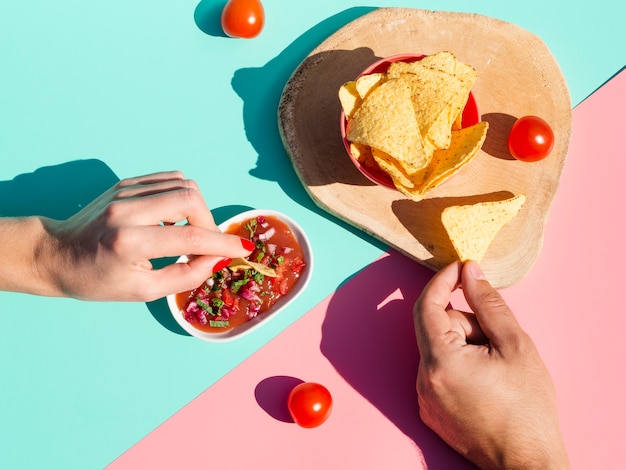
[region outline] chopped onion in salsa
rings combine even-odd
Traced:
[[[269,310],[279,299],[283,298],[298,281],[306,265],[302,250],[288,225],[273,216],[259,216],[229,227],[226,231],[254,241],[255,249],[247,258],[233,260],[229,266],[215,273],[200,286],[194,290],[177,294],[176,301],[179,308],[183,313],[185,320],[199,330],[214,333],[227,331]]]

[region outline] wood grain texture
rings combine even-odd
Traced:
[[[436,271],[456,257],[441,222],[441,210],[450,205],[499,199],[524,192],[528,200],[518,216],[498,233],[482,261],[483,268],[490,281],[498,288],[510,286],[523,278],[530,270],[542,247],[544,227],[566,158],[571,130],[571,104],[568,89],[560,68],[546,45],[535,35],[515,25],[482,15],[400,8],[382,8],[369,13],[341,28],[312,51],[294,72],[285,87],[279,105],[278,115],[281,137],[298,176],[309,194],[318,206]],[[408,199],[397,191],[374,185],[354,167],[343,146],[339,128],[340,108],[337,91],[344,82],[355,79],[362,70],[379,58],[407,52],[430,54],[445,50],[453,52],[459,60],[471,65],[478,71],[478,79],[472,91],[477,101],[482,120],[489,122],[490,127],[483,148],[470,164],[419,202]],[[528,163],[513,160],[505,146],[508,133],[515,119],[528,114],[541,116],[552,125],[555,135],[555,146],[549,157],[540,162]]]

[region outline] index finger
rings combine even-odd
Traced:
[[[235,258],[248,256],[252,250],[242,244],[242,238],[237,235],[209,230],[193,225],[187,225],[175,226],[170,225],[161,227],[153,226],[149,227],[141,226],[127,229],[130,241],[143,240],[143,243],[133,243],[133,253],[136,257],[152,259],[166,257],[174,257],[182,255],[209,256],[215,256],[223,258]]]
[[[160,222],[169,223],[179,222],[185,220],[190,224],[214,231],[218,231],[217,226],[196,182],[192,180],[177,178],[165,179],[166,173],[163,180],[154,179],[142,180],[135,184],[130,184],[136,180],[124,180],[118,185],[116,194],[117,204],[109,207],[109,211],[118,223],[153,226]]]
[[[438,340],[450,331],[451,322],[449,314],[446,310],[450,302],[452,292],[459,286],[462,267],[461,263],[457,261],[448,265],[437,272],[424,289],[414,307],[414,322],[417,342],[421,354],[427,354]]]

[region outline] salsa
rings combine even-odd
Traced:
[[[226,267],[215,273],[196,289],[176,294],[176,302],[186,321],[203,332],[216,333],[228,331],[269,310],[280,299],[285,296],[298,281],[306,265],[302,249],[287,224],[273,216],[258,216],[230,226],[225,232],[235,234],[253,241],[255,245],[254,251],[245,259],[234,260]]]

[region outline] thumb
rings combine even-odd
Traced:
[[[469,306],[475,314],[479,325],[493,347],[502,353],[509,348],[518,348],[522,339],[525,335],[513,313],[497,290],[493,288],[487,279],[478,263],[474,261],[468,261],[463,267],[461,279],[464,294]]]

